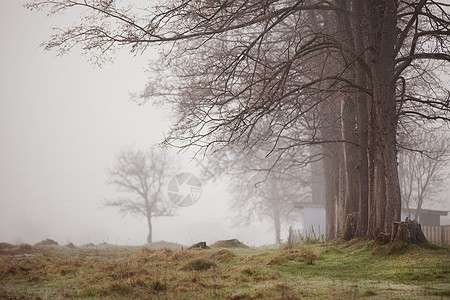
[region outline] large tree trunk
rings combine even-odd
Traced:
[[[341,167],[342,195],[338,217],[340,234],[341,234],[349,215],[358,212],[360,183],[358,169],[359,151],[357,145],[358,141],[357,128],[357,111],[356,94],[350,89],[343,86],[341,94],[341,107],[340,111],[341,115],[341,138],[344,142],[341,144],[342,150]],[[339,11],[336,14],[338,31],[338,38],[344,49],[355,49],[354,35],[350,17],[346,14]],[[354,55],[349,51],[342,51],[343,62],[342,66],[344,70],[342,76],[353,82],[356,76],[354,63],[349,63],[354,60]],[[342,0],[337,2],[343,10],[351,10],[351,0]]]
[[[358,216],[355,237],[366,236],[368,227],[368,208],[369,186],[368,153],[368,94],[358,89],[356,92],[357,117],[358,155],[359,189],[358,200]],[[360,0],[353,1],[354,19],[353,28],[354,26],[354,37],[355,53],[364,53],[365,45],[365,38],[367,34],[364,30],[365,20],[362,3]],[[363,64],[357,60],[355,67],[355,83],[362,88],[367,88],[367,74]],[[359,59],[363,60],[366,55],[362,55]]]
[[[341,153],[342,147],[337,143],[328,143],[321,146],[324,157],[324,161],[323,165],[324,169],[325,185],[325,198],[326,220],[326,234],[327,240],[334,240],[338,235],[338,209],[340,201],[341,191],[340,181],[341,167]],[[340,128],[335,125],[340,124],[338,121],[340,117],[338,101],[331,101],[322,106],[324,127],[328,129],[320,132],[325,140],[332,140],[340,135]]]
[[[391,235],[393,222],[399,220],[401,207],[396,152],[397,119],[394,70],[395,66],[395,54],[394,47],[396,39],[397,5],[395,0],[355,1],[350,5],[348,1],[344,0],[338,3],[345,9],[352,8],[354,15],[352,31],[348,16],[337,12],[337,23],[343,44],[361,57],[347,57],[344,52],[345,61],[353,61],[352,65],[348,67],[344,76],[352,79],[361,88],[367,88],[372,91],[370,102],[367,94],[357,89],[351,96],[346,98],[342,105],[341,137],[345,142],[342,147],[340,166],[340,181],[337,211],[337,229],[340,234],[349,215],[353,216],[351,220],[358,218],[354,236],[365,236],[372,238],[382,232]],[[345,229],[345,237],[350,239],[351,231]],[[352,142],[357,142],[359,147],[352,147]],[[359,60],[367,61],[367,65],[362,64]]]
[[[335,197],[336,193],[335,188],[335,181],[337,177],[335,173],[333,158],[326,148],[324,148],[325,152],[324,163],[323,165],[324,169],[325,183],[325,199],[326,221],[326,234],[327,240],[332,240],[336,238],[336,228],[335,224],[336,222],[335,201]]]
[[[345,142],[342,144],[343,162],[344,187],[343,188],[344,192],[343,197],[343,217],[341,221],[341,226],[345,223],[348,215],[358,211],[359,182],[358,163],[358,149],[356,145],[357,141],[356,128],[356,106],[355,99],[349,98],[343,99],[342,116],[342,137]]]
[[[352,25],[348,15],[337,12],[336,18],[340,39],[345,47],[353,50],[357,57],[344,53],[344,61],[351,62],[346,68],[343,76],[354,82],[361,88],[343,95],[341,110],[340,136],[345,142],[329,154],[330,158],[324,163],[326,178],[327,200],[327,237],[335,237],[341,234],[348,215],[354,216],[349,219],[353,229],[357,217],[355,230],[346,230],[346,238],[362,236],[373,238],[379,233],[391,235],[393,222],[400,220],[400,190],[398,178],[396,140],[397,120],[394,70],[395,66],[395,54],[394,47],[396,39],[397,5],[396,0],[375,0],[351,1],[343,0],[338,3],[345,9],[352,9],[354,18]],[[357,143],[359,147],[352,147],[353,143]],[[333,111],[333,104],[331,104],[329,110]],[[364,89],[372,92],[367,94]]]
[[[394,222],[400,221],[401,217],[401,193],[399,184],[398,173],[397,148],[396,147],[396,127],[388,129],[393,131],[388,135],[389,139],[388,144],[386,151],[385,157],[386,187],[386,215],[384,227],[384,232],[391,233],[393,229],[392,227]],[[392,120],[396,125],[395,115]],[[394,115],[395,113],[395,107],[394,109]]]
[[[391,234],[393,222],[400,220],[400,211],[401,207],[397,163],[396,137],[397,121],[396,111],[395,78],[393,78],[395,63],[395,55],[394,48],[396,37],[396,31],[397,3],[393,0],[365,0],[364,7],[367,21],[368,41],[370,45],[369,60],[372,77],[372,108],[370,124],[371,146],[374,152],[370,158],[369,168],[370,176],[374,176],[370,180],[373,189],[369,195],[369,225],[368,236],[373,237],[382,231]]]

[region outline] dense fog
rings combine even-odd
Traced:
[[[126,50],[117,53],[113,64],[105,64],[101,68],[90,63],[88,57],[80,55],[76,50],[60,58],[55,52],[46,52],[38,45],[49,36],[51,26],[60,22],[69,22],[62,17],[47,18],[44,13],[31,12],[22,7],[21,1],[5,0],[0,2],[0,29],[3,42],[0,51],[0,240],[15,243],[35,243],[50,237],[62,244],[71,242],[77,245],[106,242],[111,244],[140,245],[146,243],[147,229],[145,219],[129,215],[123,216],[115,209],[102,207],[103,199],[116,196],[115,188],[107,184],[107,170],[114,162],[115,154],[124,147],[146,149],[162,141],[171,124],[170,112],[150,105],[139,106],[129,101],[130,93],[142,91],[147,80],[146,65],[153,52],[147,51],[144,55],[132,57]],[[153,229],[153,241],[163,240],[188,245],[201,241],[211,243],[218,240],[236,238],[248,245],[274,244],[273,226],[270,222],[257,220],[250,225],[232,226],[229,209],[232,196],[226,180],[219,179],[214,181],[202,181],[202,196],[195,205],[178,209],[175,216],[155,218]],[[175,155],[180,166],[172,176],[180,172],[189,172],[201,176],[203,169],[196,161],[190,160],[192,152]],[[435,209],[450,210],[450,188],[446,187],[438,198],[443,199]],[[286,240],[288,232],[288,224],[283,224],[281,231],[281,241]],[[301,219],[289,221],[294,228],[301,228]],[[441,224],[450,224],[449,218],[441,218]]]
[[[132,57],[126,52],[120,53],[113,64],[107,64],[101,68],[93,66],[85,57],[76,54],[59,57],[54,53],[44,51],[38,45],[48,36],[51,22],[43,13],[33,13],[22,7],[20,1],[2,1],[0,5],[2,36],[12,43],[4,43],[0,50],[1,69],[0,136],[0,240],[17,243],[35,243],[49,237],[63,244],[70,242],[80,245],[91,242],[100,243],[139,245],[145,243],[147,232],[145,219],[132,216],[121,216],[114,208],[102,208],[103,197],[114,196],[115,190],[106,183],[106,169],[112,165],[117,151],[128,146],[144,149],[161,142],[169,124],[168,113],[151,106],[138,106],[130,102],[130,93],[139,91],[144,87],[147,76],[145,72],[148,56]],[[231,228],[231,222],[227,216],[228,202],[227,186],[222,182],[204,183],[201,199],[196,205],[178,210],[177,216],[159,218],[154,221],[154,239],[190,244],[203,240],[211,243],[219,239],[237,238],[250,245],[273,244],[273,235],[270,225],[262,223],[242,228]],[[182,166],[177,172],[187,171],[199,174],[201,170],[188,154],[176,156]]]

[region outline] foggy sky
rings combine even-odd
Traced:
[[[2,39],[0,53],[0,241],[35,243],[46,238],[56,239],[61,245],[70,242],[80,245],[90,242],[137,245],[145,243],[147,234],[146,221],[133,217],[122,217],[112,208],[101,208],[102,197],[114,197],[114,188],[107,186],[105,168],[112,165],[115,153],[123,147],[133,146],[143,149],[161,141],[170,123],[163,113],[150,105],[137,106],[129,102],[129,93],[142,91],[148,75],[144,72],[151,51],[140,57],[133,57],[126,51],[118,53],[114,64],[106,64],[101,68],[95,67],[76,51],[62,57],[57,57],[55,52],[46,52],[38,45],[50,35],[50,28],[69,21],[64,17],[46,17],[45,13],[31,12],[22,7],[23,2],[15,0],[1,0],[0,5],[0,28]],[[213,242],[219,239],[237,238],[250,245],[273,244],[274,234],[270,223],[257,223],[250,227],[230,228],[227,211],[229,195],[225,184],[215,182],[204,185],[202,197],[195,206],[179,209],[177,217],[154,219],[154,241],[165,240],[189,245],[199,241]],[[186,163],[184,171],[196,172],[195,165]],[[444,195],[450,200],[450,187]],[[281,237],[286,238],[285,227]],[[446,208],[450,209],[449,201]]]
[[[46,52],[38,45],[51,34],[50,28],[69,21],[61,17],[50,18],[41,12],[31,12],[22,7],[23,2],[15,0],[1,0],[0,5],[0,28],[3,41],[0,53],[0,241],[35,243],[46,238],[52,238],[63,244],[70,242],[80,245],[88,242],[138,245],[145,243],[147,233],[146,222],[142,219],[131,217],[122,217],[112,208],[101,208],[102,197],[114,197],[114,189],[106,184],[105,168],[112,165],[115,153],[123,147],[133,145],[138,148],[145,148],[161,141],[169,125],[167,117],[151,105],[137,106],[129,101],[129,92],[139,92],[145,86],[147,75],[144,70],[149,56],[133,57],[125,51],[118,54],[114,64],[105,64],[102,69],[95,67],[76,51],[58,58],[55,52]],[[220,183],[203,185],[203,195],[199,202],[192,207],[180,209],[177,217],[154,219],[154,241],[163,240],[189,244],[201,241],[213,242],[219,239],[237,238],[251,245],[273,243],[273,234],[270,225],[258,223],[249,228],[231,228],[227,218],[228,196],[225,185]],[[195,164],[186,165],[194,173]]]

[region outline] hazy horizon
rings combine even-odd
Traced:
[[[134,244],[145,244],[147,232],[145,220],[130,216],[121,217],[113,208],[100,208],[104,197],[115,196],[114,188],[106,184],[106,168],[112,165],[115,155],[121,148],[131,146],[144,149],[161,142],[168,129],[169,123],[165,114],[151,105],[138,106],[129,101],[131,92],[140,92],[144,87],[148,76],[145,71],[149,55],[133,57],[126,51],[119,52],[113,64],[106,64],[101,68],[93,66],[86,56],[80,56],[76,51],[60,57],[54,52],[46,52],[38,45],[49,36],[51,27],[57,25],[62,18],[48,18],[43,12],[31,12],[25,9],[19,1],[9,0],[0,2],[1,14],[1,30],[6,41],[1,50],[1,69],[0,136],[2,146],[0,152],[0,241],[20,243],[35,243],[50,237],[62,244],[72,242],[78,245],[89,243]],[[251,227],[233,228],[227,214],[228,205],[226,187],[222,182],[204,184],[202,199],[192,207],[179,209],[177,217],[154,219],[154,239],[187,244],[203,241],[211,243],[219,239],[237,238],[251,245],[271,244],[274,240],[274,234],[269,223],[258,223]],[[192,162],[187,164],[189,171],[198,172]]]
[[[122,217],[114,208],[102,208],[103,197],[115,197],[114,188],[106,184],[106,168],[113,164],[115,155],[121,148],[131,146],[142,150],[161,142],[170,125],[167,114],[162,110],[150,105],[138,106],[130,101],[130,93],[142,91],[149,76],[145,71],[151,51],[142,56],[133,57],[126,51],[119,51],[113,64],[106,64],[101,68],[92,66],[87,56],[82,56],[76,51],[60,57],[54,52],[46,52],[39,45],[64,18],[60,17],[48,18],[43,12],[30,12],[22,6],[24,2],[12,0],[0,1],[1,20],[1,31],[4,41],[0,54],[1,69],[0,74],[0,201],[0,242],[27,243],[33,244],[50,237],[62,244],[71,242],[77,245],[106,242],[111,244],[142,245],[146,242],[147,230],[145,219],[132,216]],[[232,227],[228,211],[230,195],[225,181],[204,182],[202,197],[194,206],[180,209],[175,217],[155,218],[154,223],[153,240],[173,242],[189,245],[203,240],[209,244],[219,240],[236,238],[245,243],[254,246],[274,243],[274,234],[271,222],[256,222],[250,226]],[[187,171],[197,174],[201,171],[195,163],[186,161],[187,156],[182,157],[184,167],[177,172]],[[450,186],[440,195],[444,199],[450,199]],[[281,236],[286,240],[288,224],[284,224]],[[442,209],[450,209],[450,201],[444,201]]]

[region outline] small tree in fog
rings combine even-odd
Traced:
[[[301,202],[310,195],[310,190],[301,184],[298,179],[286,174],[271,174],[266,178],[260,174],[251,175],[245,173],[231,181],[232,192],[231,211],[234,213],[233,218],[236,225],[248,225],[257,220],[268,220],[272,222],[275,235],[275,244],[281,244],[281,232],[282,224],[294,221],[299,218],[298,210],[295,210],[295,205]]]
[[[420,134],[419,141],[414,140],[416,149],[403,149],[399,154],[399,173],[402,196],[403,207],[406,211],[408,217],[419,221],[423,207],[440,204],[436,196],[446,186],[447,174],[447,168],[449,160],[450,148],[445,134],[434,134],[431,132],[425,132]],[[415,210],[413,216],[410,210]]]
[[[115,199],[106,201],[104,206],[117,207],[122,214],[131,214],[145,217],[147,221],[149,231],[147,240],[148,244],[152,242],[152,220],[154,217],[173,216],[175,207],[166,197],[163,187],[167,184],[169,177],[172,173],[173,163],[167,152],[159,149],[151,149],[147,151],[128,149],[119,152],[116,157],[113,167],[108,169],[108,183],[116,187],[121,196]]]
[[[223,149],[210,155],[205,170],[205,179],[218,176],[226,176],[228,179],[231,197],[230,210],[234,226],[249,225],[256,221],[268,220],[272,223],[275,236],[275,244],[281,244],[281,227],[300,218],[296,205],[307,200],[311,194],[309,179],[311,175],[308,169],[304,167],[304,163],[310,159],[307,155],[302,162],[292,160],[292,155],[298,154],[298,151],[286,151],[282,153],[276,152],[269,156],[265,156],[268,150],[261,146],[258,150],[245,149],[242,145],[238,145],[234,148]]]

